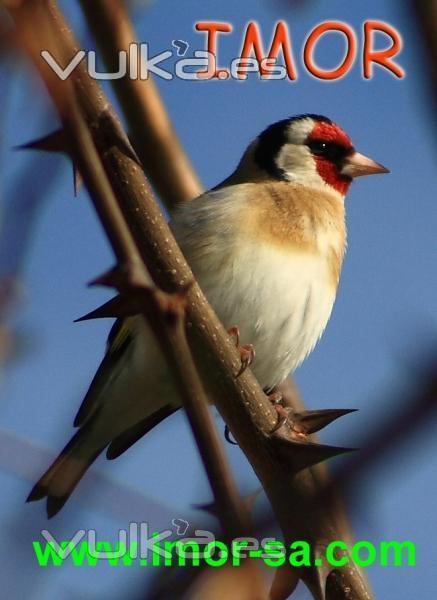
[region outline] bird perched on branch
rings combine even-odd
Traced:
[[[333,307],[346,245],[346,233],[344,199],[354,177],[388,172],[386,168],[357,152],[347,134],[328,118],[317,115],[302,115],[272,124],[250,144],[235,172],[220,185],[190,202],[183,203],[174,213],[171,225],[173,232],[205,295],[226,327],[238,325],[242,343],[254,345],[257,353],[252,368],[263,389],[268,391],[281,382],[305,359],[324,331]],[[60,510],[87,469],[106,447],[109,459],[117,457],[163,419],[182,406],[158,344],[143,318],[139,316],[117,321],[110,333],[105,356],[93,380],[75,420],[78,431],[30,493],[28,501],[46,498],[49,518]]]

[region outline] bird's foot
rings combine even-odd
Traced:
[[[278,416],[278,420],[276,424],[271,433],[273,433],[277,431],[281,428],[287,423],[289,416],[289,412],[286,407],[283,406],[283,395],[279,392],[274,392],[266,395],[267,397],[277,412]]]
[[[240,331],[238,326],[234,326],[228,330],[229,336],[235,337],[237,350],[240,352],[241,365],[236,377],[237,378],[251,365],[255,357],[255,347],[251,344],[240,345]]]
[[[278,414],[278,419],[277,423],[271,432],[273,434],[284,426],[288,426],[293,437],[306,439],[307,433],[304,428],[300,427],[298,422],[292,418],[294,411],[291,407],[287,407],[283,405],[283,395],[279,392],[275,392],[266,395]]]

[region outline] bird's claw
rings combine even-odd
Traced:
[[[242,375],[247,368],[251,365],[255,357],[255,347],[251,344],[240,345],[240,331],[237,325],[228,330],[229,336],[235,337],[236,343],[236,347],[240,353],[241,365],[236,377],[237,378]]]
[[[267,397],[274,407],[275,406],[281,405],[282,407],[283,395],[279,392],[273,392],[269,394],[267,394]]]
[[[230,430],[228,426],[226,424],[225,426],[224,435],[227,442],[233,445],[238,445],[238,443],[232,439]]]
[[[238,347],[240,354],[241,362],[241,366],[236,376],[238,378],[252,363],[255,357],[255,350],[253,344],[249,344]]]
[[[271,434],[276,432],[286,425],[288,426],[289,432],[293,439],[303,441],[308,441],[308,435],[299,425],[292,417],[293,409],[284,407],[280,404],[275,404],[274,407],[278,414],[278,421],[274,428],[272,429]]]
[[[236,337],[235,338],[236,347],[238,348],[240,344],[240,331],[238,326],[233,326],[228,330],[228,334],[232,337]]]
[[[271,435],[279,430],[284,426],[288,425],[294,438],[306,438],[306,434],[299,426],[297,422],[290,418],[294,412],[292,408],[286,407],[282,404],[283,400],[283,395],[279,392],[274,392],[267,395],[269,400],[275,409],[278,415],[278,420],[271,432]]]
[[[287,423],[288,419],[288,412],[286,408],[282,405],[283,397],[280,392],[274,392],[266,395],[267,397],[277,412],[278,416],[278,420],[275,426],[271,432],[272,434],[280,429]]]

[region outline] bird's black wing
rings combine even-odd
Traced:
[[[93,379],[77,414],[74,421],[74,426],[79,427],[83,425],[98,408],[100,404],[101,394],[111,378],[116,375],[121,358],[128,352],[132,346],[133,340],[132,328],[130,326],[131,318],[125,319],[117,319],[110,331],[108,338],[106,353]]]
[[[164,406],[127,430],[113,440],[107,449],[106,456],[108,460],[115,459],[127,450],[133,445],[142,437],[163,420],[175,412],[179,408],[169,404]]]

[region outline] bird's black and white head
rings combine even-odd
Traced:
[[[348,190],[353,178],[357,176],[389,172],[386,168],[356,151],[349,137],[340,127],[324,116],[307,114],[280,121],[266,128],[249,147],[239,167],[246,169],[249,162],[269,178],[297,183],[321,189],[329,188],[344,196]]]

